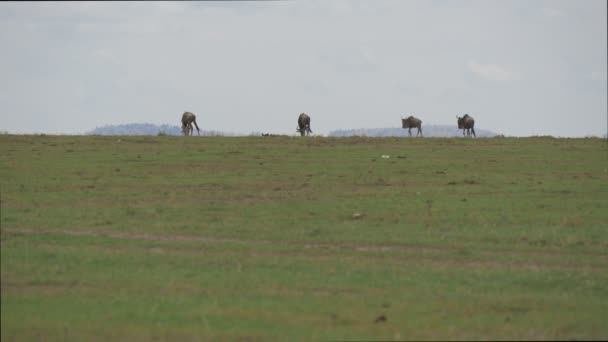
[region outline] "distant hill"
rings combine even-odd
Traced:
[[[140,135],[169,135],[174,136],[181,135],[181,127],[172,125],[158,125],[146,123],[130,123],[132,124],[112,125],[108,125],[96,128],[86,133],[90,135],[131,135],[135,136]],[[200,130],[200,136],[231,136],[236,134],[234,134],[211,130]],[[193,134],[197,134],[195,129]]]
[[[330,131],[329,135],[338,137],[345,136],[358,136],[381,137],[405,137],[409,136],[407,129],[396,127],[390,128],[373,128],[351,129]],[[425,137],[458,137],[462,136],[462,130],[458,129],[455,125],[422,125],[422,132]],[[497,136],[500,134],[487,130],[476,128],[475,131],[477,137],[492,137]],[[412,128],[412,137],[415,137],[417,129]]]

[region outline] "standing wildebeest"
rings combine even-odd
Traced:
[[[419,119],[414,117],[414,116],[410,116],[407,118],[401,118],[402,120],[402,128],[408,128],[408,132],[411,137],[411,128],[416,127],[417,129],[417,136],[420,134],[422,137],[422,132],[421,127],[422,121]]]
[[[181,119],[182,123],[182,132],[185,136],[192,135],[193,131],[192,123],[196,127],[198,135],[200,136],[200,130],[196,122],[196,117],[193,113],[189,112],[184,112]]]
[[[298,127],[296,131],[300,133],[302,135],[300,136],[309,135],[309,133],[313,133],[310,127],[310,118],[307,114],[303,113],[301,113],[298,119]]]
[[[459,117],[457,116],[458,127],[459,129],[463,129],[463,136],[465,136],[465,129],[466,131],[466,136],[471,136],[471,132],[474,137],[476,137],[475,131],[474,128],[475,121],[472,117],[467,114],[466,113],[463,117]]]

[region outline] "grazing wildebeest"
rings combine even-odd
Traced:
[[[300,136],[309,135],[309,133],[313,133],[310,127],[310,118],[307,114],[303,113],[302,112],[299,116],[298,121],[298,127],[296,131],[300,133],[302,135]]]
[[[408,132],[411,137],[411,128],[416,127],[417,129],[417,136],[420,134],[422,137],[422,132],[421,127],[422,121],[419,119],[414,117],[414,116],[410,116],[407,118],[401,118],[402,120],[402,128],[408,128]]]
[[[198,135],[200,136],[200,130],[196,122],[196,117],[193,113],[189,112],[184,112],[181,119],[182,123],[182,132],[185,136],[192,135],[193,131],[192,123],[196,127]]]
[[[471,132],[474,137],[476,137],[475,131],[474,128],[475,121],[472,117],[467,114],[466,113],[463,117],[459,117],[457,116],[458,127],[459,129],[463,129],[463,136],[465,136],[465,129],[466,131],[466,136],[471,136]]]

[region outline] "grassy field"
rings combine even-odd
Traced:
[[[600,139],[511,138],[463,139],[236,137],[229,138],[28,136],[0,135],[1,247],[1,341],[28,340],[127,341],[168,340],[303,340],[608,339],[608,142]]]

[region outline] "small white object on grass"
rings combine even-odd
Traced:
[[[363,218],[364,215],[358,212],[354,213],[353,212],[352,218],[356,220]]]

